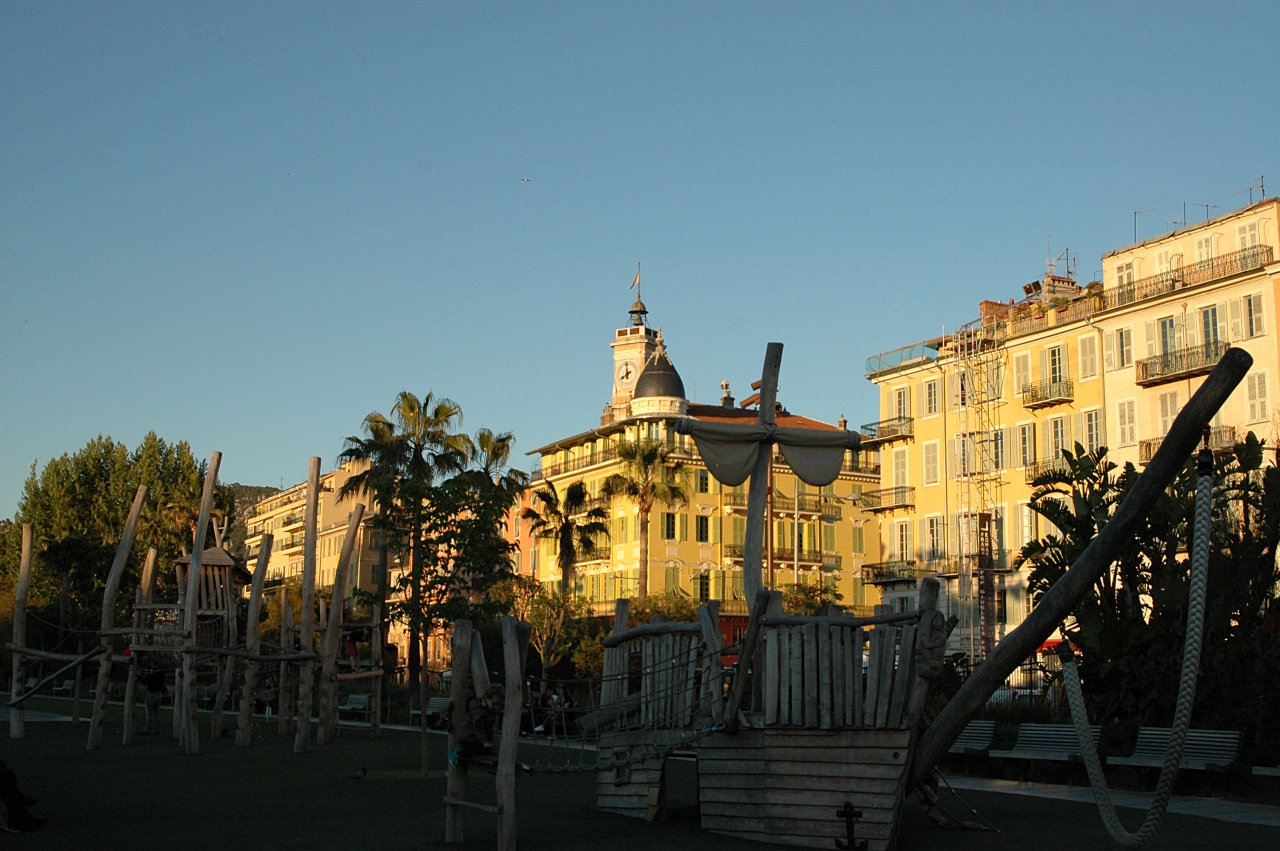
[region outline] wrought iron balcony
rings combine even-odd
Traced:
[[[889,419],[862,425],[860,429],[862,447],[913,437],[913,417],[895,417]]]
[[[878,452],[867,451],[853,452],[847,452],[842,467],[842,472],[865,473],[878,476],[881,471],[881,460]]]
[[[1141,386],[1149,386],[1207,373],[1219,362],[1229,347],[1228,343],[1221,341],[1212,341],[1203,344],[1171,350],[1161,355],[1136,361],[1135,383]]]
[[[1051,473],[1066,474],[1069,470],[1069,466],[1065,458],[1060,457],[1033,463],[1024,467],[1025,481],[1028,485],[1041,476]]]
[[[1055,380],[1048,380],[1024,385],[1021,390],[1024,408],[1034,409],[1072,402],[1074,397],[1072,380],[1065,378]]]
[[[1233,451],[1238,440],[1235,426],[1221,426],[1210,429],[1209,448],[1216,453],[1223,453]],[[1152,438],[1139,441],[1139,455],[1138,464],[1143,465],[1148,464],[1162,443],[1163,438]]]
[[[1206,260],[1183,266],[1110,289],[1105,294],[1106,309],[1111,309],[1154,298],[1185,288],[1261,268],[1273,260],[1273,248],[1269,245],[1260,244]]]
[[[902,507],[910,507],[914,505],[914,487],[906,486],[895,487],[863,492],[862,507],[871,512],[889,510]]]
[[[930,572],[936,572],[938,576],[953,577],[965,573],[974,574],[978,568],[978,555],[970,555],[961,556],[948,556],[924,562],[924,570]],[[992,553],[991,569],[1001,572],[1013,571],[1017,553],[1009,550],[997,550]]]
[[[919,575],[914,561],[897,560],[885,562],[864,564],[862,568],[864,583],[876,585],[904,581],[916,581]]]
[[[617,447],[612,444],[603,449],[595,451],[588,451],[578,457],[562,461],[551,461],[542,463],[538,469],[536,478],[548,478],[566,473],[575,471],[613,460],[617,458]]]

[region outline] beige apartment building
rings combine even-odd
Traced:
[[[1250,430],[1272,439],[1271,395],[1280,353],[1275,334],[1279,202],[1272,199],[1105,254],[1103,279],[1081,287],[1070,277],[1051,274],[1024,287],[1022,300],[980,303],[978,318],[946,334],[868,358],[867,376],[880,390],[880,420],[863,426],[866,443],[880,448],[883,460],[880,487],[863,495],[866,509],[880,516],[882,560],[864,565],[865,582],[882,587],[886,602],[909,608],[920,577],[934,574],[945,582],[944,610],[960,620],[949,650],[980,658],[1030,610],[1025,571],[1015,570],[1017,550],[1044,532],[1030,507],[1031,481],[1077,443],[1090,450],[1106,445],[1114,462],[1141,465],[1149,460],[1180,409],[1230,345],[1246,348],[1254,358],[1253,369],[1213,423],[1212,444],[1224,450]]]
[[[648,594],[676,593],[695,601],[719,601],[723,623],[745,625],[747,611],[741,571],[746,522],[747,486],[724,487],[709,474],[690,438],[675,433],[674,423],[680,416],[756,423],[755,395],[736,404],[725,381],[720,405],[698,404],[687,400],[683,383],[666,352],[660,332],[647,326],[645,306],[637,297],[629,326],[617,329],[612,342],[613,392],[597,427],[532,450],[539,460],[533,475],[533,488],[552,483],[562,495],[572,482],[583,481],[595,504],[608,512],[610,536],[577,563],[575,592],[587,598],[598,615],[612,614],[617,597],[635,597],[639,591],[639,513],[634,502],[602,495],[604,480],[622,469],[617,457],[617,441],[646,438],[666,442],[686,470],[687,500],[679,505],[654,505],[649,524]],[[767,510],[770,520],[763,573],[769,587],[822,583],[838,589],[847,607],[865,607],[880,601],[875,588],[869,596],[861,578],[864,560],[876,561],[879,544],[876,517],[860,508],[862,493],[879,482],[878,452],[850,454],[836,482],[822,489],[807,487],[775,453]],[[521,545],[520,570],[552,586],[562,581],[551,542],[531,540],[526,523],[513,522],[513,538]],[[782,410],[776,419],[780,425],[819,429],[845,428],[843,419],[832,425]]]

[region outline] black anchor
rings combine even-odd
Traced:
[[[857,842],[855,838],[855,829],[856,823],[864,814],[859,810],[854,809],[852,803],[847,801],[842,807],[836,811],[836,817],[845,821],[847,834],[847,842],[839,839],[834,839],[835,845],[838,851],[865,851],[868,847],[868,840]]]

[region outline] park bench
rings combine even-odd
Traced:
[[[1011,759],[1020,759],[1054,761],[1080,761],[1079,744],[1073,725],[1037,724],[1022,724],[1019,728],[1016,742],[1011,750],[989,751],[989,756]],[[1095,748],[1100,741],[1101,729],[1100,725],[1091,725],[1091,733]]]
[[[988,753],[995,734],[995,721],[978,721],[970,721],[948,752],[975,755],[984,755]]]
[[[1280,766],[1273,767],[1267,766],[1254,766],[1252,769],[1252,774],[1258,776],[1263,776],[1280,777]]]
[[[1223,771],[1235,762],[1240,748],[1242,734],[1238,731],[1200,730],[1193,729],[1188,731],[1180,765],[1182,769]],[[1124,757],[1109,757],[1107,764],[1158,768],[1163,766],[1171,734],[1170,728],[1140,727],[1134,753]]]
[[[367,720],[369,713],[369,695],[365,694],[349,694],[344,702],[337,707],[340,721],[345,713],[349,715],[353,714],[357,715],[363,720]]]
[[[74,689],[74,679],[66,679],[61,684],[54,687],[52,693],[54,697],[63,694],[70,697]]]
[[[451,703],[450,699],[446,697],[428,698],[427,707],[427,722],[429,727],[435,729],[441,728],[447,724],[447,717]],[[411,716],[421,716],[421,709],[411,710]]]

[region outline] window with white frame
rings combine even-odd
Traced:
[[[895,560],[904,561],[913,561],[910,534],[911,521],[905,520],[896,523],[894,529],[894,554]]]
[[[1196,238],[1195,242],[1196,260],[1198,262],[1210,261],[1214,258],[1213,241],[1213,235]]]
[[[926,535],[925,548],[926,558],[931,561],[944,557],[944,532],[942,518],[938,516],[926,517],[925,526]]]
[[[1004,470],[1007,465],[1007,458],[1005,444],[1005,435],[1003,430],[995,430],[989,434],[988,439],[989,455],[992,471]]]
[[[1131,327],[1127,327],[1116,330],[1116,358],[1117,368],[1123,368],[1133,365],[1133,360],[1132,348],[1133,342],[1133,332]]]
[[[1120,400],[1117,404],[1117,435],[1118,445],[1123,446],[1131,445],[1137,442],[1136,433],[1136,399]]]
[[[1038,539],[1038,516],[1027,501],[1018,504],[1020,526],[1021,542],[1024,546]]]
[[[1097,338],[1091,335],[1082,337],[1078,340],[1079,374],[1082,379],[1094,377],[1097,373]]]
[[[1246,382],[1248,405],[1248,420],[1253,423],[1267,421],[1270,417],[1267,395],[1266,373],[1255,373],[1247,376]]]
[[[937,414],[939,410],[938,380],[934,379],[924,383],[924,406],[926,415]]]
[[[1066,379],[1066,346],[1059,345],[1047,348],[1047,362],[1048,374],[1042,376],[1042,380],[1047,380],[1056,384]]]
[[[1220,339],[1219,311],[1217,305],[1211,305],[1200,309],[1200,324],[1203,343],[1207,346],[1218,343]]]
[[[894,416],[898,418],[908,418],[911,416],[910,409],[910,390],[906,387],[898,388],[894,391]]]
[[[1126,263],[1120,264],[1115,268],[1115,280],[1116,286],[1122,286],[1134,283],[1134,266],[1132,261]]]
[[[1237,226],[1237,239],[1238,249],[1242,250],[1259,244],[1259,230],[1257,222]]]
[[[1170,271],[1175,268],[1173,251],[1169,249],[1163,249],[1156,252],[1155,260],[1157,273],[1164,273]]]
[[[1034,464],[1036,459],[1035,442],[1036,436],[1034,423],[1027,423],[1018,426],[1019,466],[1025,467]]]
[[[1170,428],[1179,411],[1179,395],[1177,390],[1159,394],[1157,401],[1158,409],[1158,418],[1160,430],[1160,437],[1167,435]]]
[[[1015,395],[1021,395],[1027,386],[1031,383],[1030,370],[1030,353],[1021,353],[1014,356],[1014,389]]]
[[[1262,293],[1258,293],[1244,297],[1245,315],[1245,329],[1249,338],[1265,335],[1265,322],[1263,310],[1263,298]]]
[[[940,481],[939,462],[939,441],[931,441],[923,444],[922,448],[923,462],[923,485],[935,485]]]
[[[1084,436],[1084,444],[1087,451],[1096,452],[1102,444],[1101,425],[1101,412],[1097,409],[1084,412],[1083,416]]]
[[[1065,417],[1056,417],[1048,420],[1047,424],[1049,428],[1049,448],[1052,459],[1062,458],[1063,449],[1069,449],[1067,433],[1067,421]]]
[[[906,448],[898,448],[893,451],[893,483],[894,487],[904,487],[909,484],[908,473],[908,454]]]

